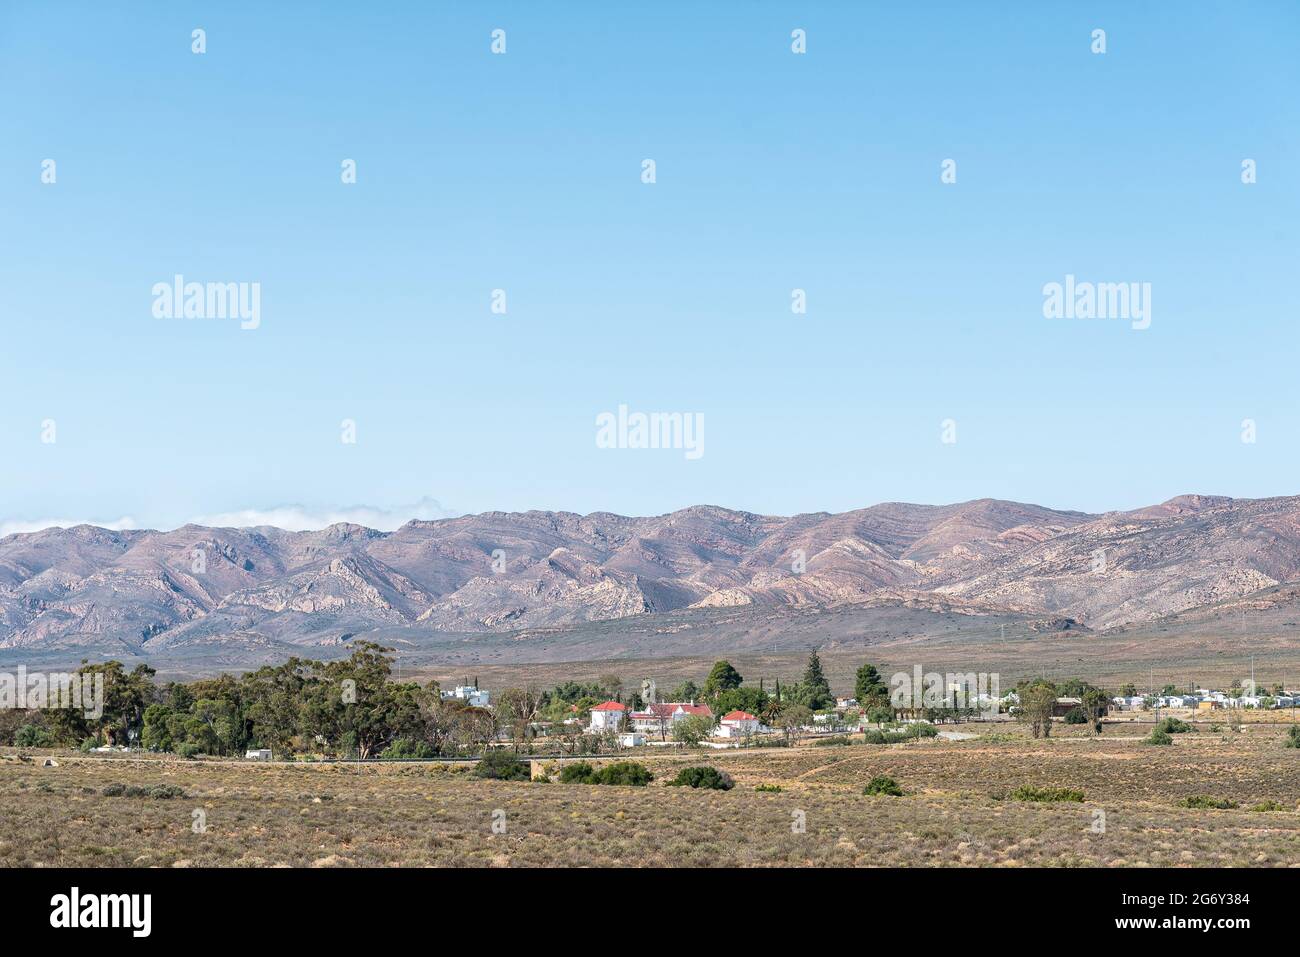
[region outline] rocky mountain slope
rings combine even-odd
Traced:
[[[184,654],[188,648],[330,646],[357,635],[510,634],[688,610],[733,609],[761,618],[765,610],[891,605],[946,615],[1009,616],[1095,631],[1152,620],[1234,600],[1300,578],[1300,497],[1242,500],[1203,496],[1184,496],[1136,511],[1091,515],[988,499],[941,507],[890,503],[846,513],[775,517],[702,505],[650,518],[546,512],[493,513],[410,523],[389,534],[342,523],[317,532],[187,526],[170,531],[112,531],[85,525],[0,538],[0,649]]]

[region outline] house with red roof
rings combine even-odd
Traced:
[[[603,733],[607,731],[619,731],[623,719],[629,710],[626,706],[616,701],[609,700],[591,708],[590,715],[591,719],[587,730],[592,733]]]
[[[754,715],[741,710],[733,710],[721,718],[716,734],[717,737],[728,738],[739,738],[758,733],[762,727],[760,720]]]
[[[664,739],[670,734],[674,724],[690,716],[713,717],[713,713],[707,705],[680,702],[656,703],[648,705],[644,711],[632,713],[630,717],[635,730]]]

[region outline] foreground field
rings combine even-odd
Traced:
[[[930,740],[891,746],[814,747],[646,757],[657,781],[645,788],[488,781],[442,765],[270,765],[50,753],[59,766],[43,767],[46,754],[6,755],[0,766],[0,866],[586,866],[597,865],[728,866],[920,866],[943,865],[1286,866],[1300,861],[1300,751],[1283,749],[1281,727],[1249,726],[1242,732],[1180,734],[1172,747],[1143,747],[1136,736],[1147,729],[1116,725],[1098,740],[1074,733],[1036,742],[1014,727],[965,741]],[[663,786],[678,767],[703,762],[727,770],[737,782],[732,791],[697,791]],[[1033,803],[1010,798],[1022,784],[1084,790],[1085,802]],[[864,784],[880,773],[894,777],[907,793],[904,797],[864,797]],[[1198,795],[1232,799],[1241,809],[1206,810],[1178,807],[1179,800]],[[758,784],[780,785],[780,793],[756,792]],[[1282,810],[1249,809],[1273,801]]]

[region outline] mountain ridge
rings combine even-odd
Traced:
[[[508,634],[699,609],[738,609],[761,617],[766,609],[829,608],[905,600],[919,606],[1056,621],[1091,631],[1127,626],[1237,599],[1300,578],[1300,496],[1236,499],[1188,493],[1145,508],[1096,514],[986,498],[946,505],[888,502],[846,512],[775,516],[705,504],[647,517],[561,511],[492,512],[408,523],[388,533],[347,522],[312,531],[286,531],[273,526],[111,530],[87,524],[0,537],[0,650],[123,647],[137,654],[184,653],[189,646],[328,646],[365,634]]]

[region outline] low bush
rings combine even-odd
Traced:
[[[1300,725],[1292,725],[1288,730],[1284,743],[1284,747],[1291,748],[1300,748]]]
[[[595,769],[589,762],[582,761],[565,764],[561,769],[559,775],[559,783],[576,783],[595,784]]]
[[[575,783],[597,785],[644,786],[653,780],[653,775],[642,765],[636,762],[628,761],[615,762],[597,770],[590,762],[581,761],[565,765],[561,770],[559,776],[560,783]]]
[[[1173,717],[1168,717],[1160,721],[1156,726],[1156,730],[1160,730],[1168,734],[1175,734],[1192,732],[1196,729],[1190,724]]]
[[[185,742],[180,745],[176,750],[176,754],[183,759],[192,760],[202,753],[202,749],[196,744]]]
[[[530,766],[508,750],[494,749],[486,752],[475,766],[473,773],[476,777],[498,780],[519,781],[531,778]]]
[[[18,728],[14,735],[14,744],[18,747],[29,747],[42,748],[52,746],[55,742],[52,734],[45,727],[35,724],[27,723]]]
[[[725,790],[731,790],[735,783],[729,774],[708,766],[684,767],[674,779],[668,782],[668,786],[684,786],[694,788]]]
[[[838,735],[823,739],[816,742],[816,746],[822,747],[829,746],[847,746],[853,743],[851,739],[845,735]]]
[[[644,765],[631,761],[621,761],[607,765],[596,772],[596,783],[606,785],[633,786],[644,786],[653,780],[653,775]]]
[[[1084,710],[1080,707],[1074,707],[1064,715],[1064,723],[1070,725],[1079,725],[1088,723],[1088,717]]]
[[[183,789],[175,785],[165,783],[157,785],[149,789],[148,794],[150,798],[163,800],[180,797],[184,797],[184,793]]]
[[[1238,803],[1229,799],[1222,799],[1204,795],[1186,797],[1178,802],[1178,807],[1201,809],[1234,809],[1239,807]]]
[[[1073,789],[1024,785],[1011,792],[1010,797],[1014,800],[1032,802],[1082,802],[1085,798],[1084,791]]]
[[[1158,727],[1143,740],[1143,744],[1165,746],[1173,744],[1173,739],[1169,733]]]
[[[113,783],[104,787],[101,793],[105,796],[110,797],[123,796],[126,790],[125,785],[118,783]]]
[[[1250,810],[1254,812],[1267,812],[1282,811],[1287,809],[1281,803],[1270,800],[1258,803],[1250,807]]]
[[[901,743],[911,740],[936,737],[939,730],[932,724],[921,722],[906,725],[898,730],[867,729],[864,733],[864,741],[868,744],[890,744]]]
[[[868,795],[901,796],[905,795],[899,784],[892,777],[880,775],[872,778],[865,788],[863,794]]]
[[[754,790],[758,792],[773,793],[779,793],[783,791],[783,789],[780,785],[763,783],[762,784],[756,785]]]

